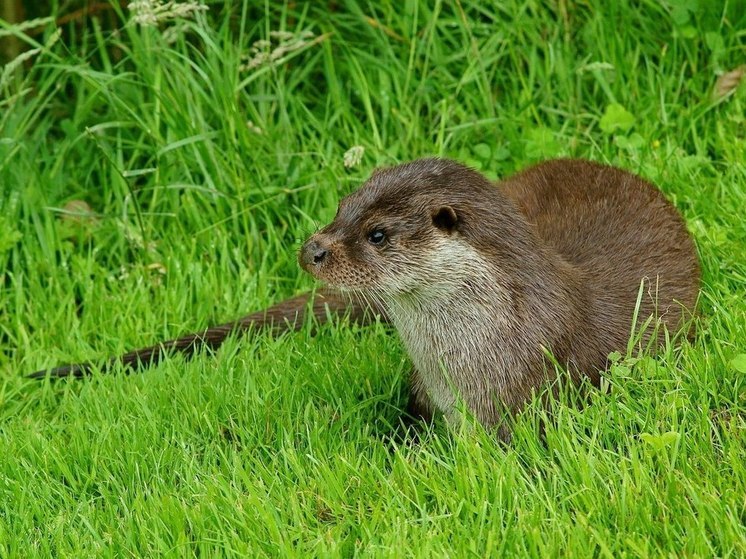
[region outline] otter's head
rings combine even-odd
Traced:
[[[392,296],[415,292],[424,285],[432,287],[439,277],[447,278],[463,268],[464,252],[471,250],[463,236],[475,203],[484,198],[486,191],[494,191],[487,179],[477,172],[452,161],[437,159],[424,159],[376,171],[359,190],[341,200],[336,217],[332,222],[307,240],[300,251],[299,260],[302,267],[318,279],[340,288]]]

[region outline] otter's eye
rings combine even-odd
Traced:
[[[368,234],[368,241],[372,244],[378,246],[382,244],[385,241],[386,237],[385,233],[379,229],[375,229]]]

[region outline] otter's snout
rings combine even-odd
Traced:
[[[316,238],[312,236],[303,246],[299,254],[299,261],[302,267],[308,272],[313,273],[314,269],[321,265],[327,257],[329,252],[328,248]]]

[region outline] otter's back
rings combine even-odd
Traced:
[[[635,175],[616,168],[580,160],[555,160],[532,167],[500,183],[503,192],[514,201],[528,222],[534,226],[539,236],[565,260],[577,269],[585,288],[589,290],[598,326],[619,344],[625,341],[641,282],[646,281],[641,313],[643,317],[655,314],[662,317],[671,330],[693,311],[699,287],[699,267],[694,245],[677,210],[654,186]]]

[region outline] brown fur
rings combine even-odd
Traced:
[[[234,322],[128,354],[107,363],[134,366],[150,363],[175,350],[189,354],[200,345],[216,347],[232,332],[268,327],[278,331],[301,327],[309,310],[322,323],[329,314],[349,312],[354,320],[365,321],[377,313],[395,324],[414,362],[411,407],[427,417],[437,410],[456,420],[459,399],[485,426],[500,426],[503,411],[516,412],[531,396],[554,377],[554,367],[547,362],[546,349],[578,380],[585,374],[596,384],[610,352],[626,348],[641,282],[645,287],[639,311],[640,320],[656,315],[669,330],[678,330],[694,308],[699,287],[699,267],[694,246],[676,209],[650,183],[620,169],[580,160],[558,160],[539,164],[494,185],[477,172],[453,161],[425,159],[377,171],[359,190],[342,200],[335,220],[308,240],[298,256],[302,267],[329,285],[310,303],[308,293]],[[35,377],[85,375],[93,366],[81,363],[35,373]],[[371,232],[384,231],[386,241],[377,246],[369,238]]]
[[[428,158],[376,172],[362,188],[342,201],[336,220],[309,240],[300,254],[303,266],[319,279],[381,304],[397,327],[415,364],[412,383],[415,405],[427,415],[436,409],[454,419],[459,398],[484,425],[499,426],[505,409],[513,413],[554,377],[554,368],[546,359],[546,350],[577,379],[586,374],[596,384],[610,352],[626,348],[640,284],[645,281],[639,317],[658,316],[669,330],[677,330],[694,307],[699,287],[699,269],[694,246],[677,211],[652,185],[623,170],[584,161],[559,160],[537,165],[494,186],[480,174],[457,163]],[[386,242],[376,247],[366,237],[374,231],[385,232]]]

